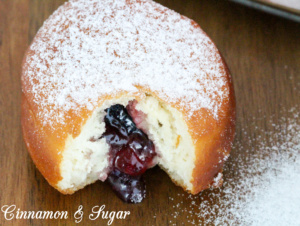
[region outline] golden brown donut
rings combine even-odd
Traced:
[[[141,127],[153,141],[158,154],[157,162],[170,176],[174,182],[189,192],[195,194],[205,189],[222,184],[222,167],[229,155],[235,131],[235,106],[234,93],[231,78],[227,67],[215,45],[201,29],[197,23],[177,13],[150,0],[71,0],[54,12],[38,32],[24,58],[22,73],[22,125],[25,143],[36,166],[50,184],[64,194],[70,194],[99,179],[104,181],[109,173],[108,158],[109,147],[103,138],[95,141],[106,130],[102,119],[105,115],[104,110],[113,104],[119,103],[125,106],[132,100],[137,100],[137,110],[144,112],[144,123]]]

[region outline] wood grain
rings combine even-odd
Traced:
[[[107,210],[114,211],[122,210],[132,212],[126,220],[115,220],[113,225],[189,225],[187,220],[193,218],[198,222],[205,220],[190,214],[181,214],[175,219],[172,215],[175,210],[173,204],[182,202],[189,209],[190,201],[180,187],[175,186],[164,172],[157,168],[153,169],[146,173],[146,178],[148,191],[147,196],[143,203],[136,205],[123,204],[113,193],[107,184],[98,182],[70,196],[66,196],[59,193],[48,184],[36,169],[28,154],[23,142],[20,121],[20,99],[21,95],[20,76],[22,59],[25,51],[45,19],[64,1],[60,0],[0,0],[0,145],[0,169],[1,175],[0,198],[0,206],[14,204],[21,210],[63,210],[69,212],[69,220],[20,220],[6,221],[0,211],[0,225],[43,225],[48,224],[75,225],[73,215],[79,205],[83,205],[85,213],[82,225],[106,225],[107,221],[99,219],[94,222],[88,219],[88,215],[92,206],[105,204]],[[253,129],[257,126],[272,131],[272,126],[262,120],[259,125],[251,125],[251,117],[272,117],[275,122],[285,115],[280,109],[289,109],[300,104],[300,24],[243,7],[226,1],[210,0],[195,1],[191,0],[159,0],[160,3],[195,20],[215,42],[226,60],[233,76],[237,102],[237,128],[236,141],[243,142],[258,136],[264,136],[264,133]],[[233,159],[244,150],[234,149],[228,164],[230,169],[235,170],[230,165]],[[225,172],[225,178],[232,176],[233,172],[229,170]],[[218,191],[204,191],[201,196],[208,197],[209,193]],[[249,136],[245,137],[242,132],[243,127]],[[174,197],[175,201],[171,202],[169,197]]]

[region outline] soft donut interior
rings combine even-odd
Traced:
[[[135,108],[146,115],[140,126],[142,129],[154,143],[157,154],[157,161],[159,166],[168,173],[172,180],[188,190],[192,191],[192,172],[194,168],[195,154],[194,146],[186,124],[181,113],[177,110],[159,101],[151,95],[145,95],[145,97],[136,104]],[[110,147],[104,138],[99,139],[105,131],[105,127],[104,118],[106,109],[115,104],[119,104],[126,106],[135,99],[131,97],[123,97],[123,98],[106,101],[103,105],[94,111],[92,115],[83,126],[80,134],[75,139],[71,136],[68,137],[60,166],[62,180],[58,182],[58,187],[63,190],[75,191],[98,180],[106,181],[109,171],[109,151]]]

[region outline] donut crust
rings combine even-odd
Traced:
[[[222,78],[227,82],[224,86],[228,93],[227,98],[219,100],[219,112],[217,121],[207,109],[201,108],[193,112],[191,117],[188,109],[182,109],[181,102],[181,98],[171,102],[166,98],[164,98],[156,91],[148,87],[136,84],[137,92],[129,92],[122,90],[113,95],[107,94],[98,96],[98,100],[95,108],[101,106],[106,100],[113,99],[128,95],[133,96],[138,102],[145,93],[152,95],[161,102],[171,106],[181,112],[186,123],[194,144],[196,158],[191,181],[193,186],[191,193],[196,194],[203,190],[213,186],[215,177],[222,171],[223,166],[229,155],[234,137],[235,131],[235,99],[232,81],[229,71],[222,57],[220,57],[217,63],[221,65],[223,73]],[[41,112],[39,104],[35,102],[35,97],[30,91],[35,83],[39,83],[39,79],[35,73],[29,75],[28,71],[31,66],[32,57],[36,54],[35,50],[29,48],[26,53],[23,61],[22,76],[22,111],[21,120],[24,140],[31,157],[36,166],[48,182],[56,189],[65,194],[70,194],[77,190],[70,189],[66,190],[61,190],[57,185],[62,178],[60,170],[60,164],[62,160],[61,152],[63,151],[68,136],[76,137],[81,133],[81,128],[92,114],[94,111],[82,106],[74,112],[72,109],[64,113],[63,118],[64,123],[55,122],[50,126],[45,126],[41,118]],[[43,39],[40,31],[33,41],[33,43]],[[64,7],[59,8],[58,13],[62,13],[67,8],[71,6],[67,3]],[[202,28],[195,22],[191,21],[195,30]],[[215,56],[220,55],[219,51],[215,48]],[[50,111],[52,106],[43,106],[46,108]],[[32,82],[28,82],[29,76]],[[51,68],[51,65],[46,66]],[[35,72],[38,73],[38,68]]]

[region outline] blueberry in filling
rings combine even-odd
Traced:
[[[112,170],[109,175],[107,181],[111,184],[112,188],[119,198],[128,203],[138,203],[142,201],[146,194],[145,186],[145,182],[141,176],[131,176],[122,172],[117,169]]]
[[[145,184],[142,175],[146,170],[154,165],[154,161],[153,160],[156,155],[154,144],[142,130],[138,129],[132,118],[129,114],[125,107],[119,104],[116,104],[105,110],[106,111],[106,115],[104,119],[106,130],[102,135],[110,146],[109,161],[110,161],[111,171],[108,176],[108,181],[117,195],[124,201],[130,203],[140,203],[145,196]]]

